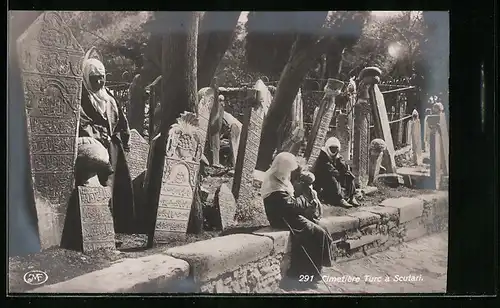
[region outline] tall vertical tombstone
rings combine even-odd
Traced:
[[[349,121],[348,115],[344,113],[337,114],[337,122],[336,135],[340,142],[341,147],[340,153],[345,160],[350,160],[350,145],[351,141],[350,136],[351,136],[350,132],[351,128],[349,126]]]
[[[300,149],[301,144],[305,134],[304,130],[303,115],[303,103],[301,90],[299,90],[293,104],[291,112],[291,121],[289,129],[286,133],[288,133],[282,144],[281,151],[286,151],[291,153],[297,155]]]
[[[444,111],[440,111],[442,112],[439,115],[439,126],[441,141],[442,147],[442,151],[443,163],[444,171],[448,176],[449,168],[449,139],[448,128]]]
[[[412,164],[416,165],[420,165],[422,162],[422,150],[421,133],[421,129],[419,115],[415,109],[412,114],[412,119],[408,123],[408,138],[410,142],[412,154],[411,158]]]
[[[360,91],[358,93],[357,101],[354,107],[354,129],[353,160],[353,171],[356,177],[356,184],[361,188],[368,186],[369,174],[369,145],[371,107],[369,103],[368,84],[363,83],[360,87]]]
[[[439,115],[430,115],[426,118],[428,123],[430,132],[429,144],[430,148],[430,169],[431,187],[429,188],[436,189],[440,189],[441,184],[443,179],[443,170],[442,151],[440,131],[439,123],[440,119]]]
[[[25,104],[33,190],[38,219],[39,234],[42,250],[60,244],[69,198],[74,188],[74,167],[77,151],[77,139],[82,80],[82,62],[84,55],[82,48],[64,23],[60,15],[54,12],[44,12],[35,21],[20,37],[17,42],[17,48],[22,75],[22,80],[25,96]]]
[[[198,100],[197,113],[199,121],[199,128],[201,132],[202,139],[200,140],[202,148],[204,149],[207,140],[209,127],[210,123],[210,116],[214,102],[215,97],[214,96],[214,89],[209,87],[205,87],[198,91]]]
[[[242,93],[245,97],[245,110],[242,131],[240,137],[239,148],[236,163],[232,189],[233,194],[237,202],[236,216],[238,221],[250,221],[254,220],[263,213],[263,209],[256,209],[254,206],[255,195],[253,185],[255,167],[257,162],[262,126],[267,110],[266,106],[270,97],[267,87],[259,87],[259,82],[257,82],[254,88],[246,91],[246,93]]]
[[[335,111],[335,101],[337,94],[338,96],[344,84],[342,81],[334,79],[329,79],[325,88],[325,93],[314,121],[309,137],[305,153],[305,157],[307,158],[307,162],[309,166],[313,166],[326,140],[326,136]]]
[[[165,243],[174,238],[184,238],[187,231],[188,223],[195,190],[196,188],[201,156],[203,149],[201,145],[202,137],[205,132],[200,129],[198,119],[195,113],[188,112],[184,112],[178,119],[176,124],[172,125],[168,137],[166,148],[166,154],[158,205],[156,212],[156,218],[153,238],[153,242],[157,244]]]

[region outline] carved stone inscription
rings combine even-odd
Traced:
[[[90,253],[96,250],[107,249],[115,250],[115,235],[112,215],[109,207],[109,203],[111,196],[111,189],[108,187],[86,187],[80,186],[78,188],[81,225],[82,229],[83,249],[83,253]]]
[[[188,224],[191,207],[193,200],[202,148],[201,146],[202,134],[207,134],[198,127],[198,119],[195,114],[185,111],[169,131],[169,136],[167,142],[165,165],[163,173],[156,218],[153,242],[158,244],[168,242],[169,238],[182,236],[186,233]]]
[[[36,207],[38,216],[40,240],[42,249],[60,244],[67,205],[74,183],[73,168],[76,157],[76,143],[78,116],[81,95],[83,50],[59,15],[53,12],[44,12],[35,21],[17,41],[17,48],[25,97],[25,105],[27,120],[29,147]]]
[[[130,145],[131,147],[130,152],[126,153],[126,158],[130,172],[132,180],[136,179],[140,175],[147,169],[147,162],[148,158],[149,146],[148,142],[141,136],[137,130],[133,129],[130,132]]]
[[[253,175],[255,168],[259,149],[262,126],[265,115],[265,109],[260,101],[255,99],[255,95],[250,95],[251,99],[248,102],[243,128],[233,183],[232,191],[237,201],[237,205],[236,216],[238,221],[251,221],[257,219],[256,215],[265,216],[262,209],[256,208],[254,200],[258,197],[255,193],[253,186]]]

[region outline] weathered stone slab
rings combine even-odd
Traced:
[[[200,142],[204,133],[199,128],[197,118],[195,114],[188,112],[184,112],[170,130],[166,148],[166,155],[158,206],[156,216],[156,220],[153,241],[156,243],[165,243],[172,237],[176,238],[185,236],[187,230],[188,222],[199,170],[200,161],[203,149]]]
[[[201,136],[200,143],[203,150],[207,140],[210,121],[210,115],[212,108],[214,104],[214,89],[209,87],[205,87],[198,91],[198,100],[199,102],[197,108],[197,114],[199,123],[200,135]]]
[[[245,114],[243,122],[243,128],[240,139],[239,148],[235,169],[232,191],[237,201],[238,206],[236,216],[238,221],[254,221],[257,213],[262,213],[264,209],[257,209],[258,204],[254,202],[257,197],[253,184],[253,174],[255,169],[259,149],[262,126],[267,109],[268,103],[265,98],[269,97],[267,87],[259,87],[259,82],[257,82],[254,89],[248,91],[248,93],[242,93],[245,97]]]
[[[68,202],[74,185],[74,164],[76,157],[76,139],[78,132],[78,123],[82,81],[82,64],[84,53],[81,47],[59,15],[54,12],[46,12],[41,14],[17,41],[17,47],[24,91],[32,179],[35,202],[38,218],[39,235],[42,249],[60,244]]]
[[[189,264],[185,261],[161,254],[156,254],[151,256],[129,259],[125,259],[107,268],[89,273],[63,282],[34,289],[29,293],[162,293],[166,291],[188,277],[189,273]]]
[[[147,141],[141,136],[137,130],[133,129],[130,132],[130,152],[126,153],[126,158],[130,172],[132,180],[134,180],[140,175],[146,171],[147,167],[147,161],[149,153],[149,145]]]
[[[363,246],[381,239],[381,236],[377,234],[378,235],[365,235],[360,238],[361,239],[353,240],[347,240],[344,242],[348,245],[348,249],[355,249]]]
[[[380,222],[380,216],[376,214],[369,212],[362,211],[360,212],[355,212],[347,215],[359,219],[359,228],[369,225],[375,224]]]
[[[342,232],[349,230],[357,229],[359,226],[359,220],[357,217],[345,216],[333,216],[321,218],[319,224],[327,230],[331,234]]]
[[[115,242],[115,234],[112,214],[109,207],[109,203],[111,198],[111,191],[110,187],[88,187],[80,186],[78,189],[80,214],[82,233],[83,253],[91,253],[97,250],[112,250],[116,249]]]
[[[219,237],[197,242],[182,246],[167,249],[164,253],[186,261],[190,264],[191,274],[196,282],[205,282],[215,278],[224,273],[233,271],[242,265],[258,260],[270,255],[273,248],[273,241],[268,237],[245,234],[236,234],[232,235]]]
[[[382,219],[382,221],[387,221],[391,220],[394,221],[398,221],[399,219],[399,211],[397,208],[389,207],[373,206],[369,206],[371,207],[364,207],[360,210],[364,211],[379,215]]]
[[[280,253],[289,252],[291,249],[291,235],[290,231],[277,230],[271,227],[266,227],[253,232],[253,234],[265,236],[271,238],[273,241],[274,249],[274,253]]]
[[[391,173],[396,172],[396,166],[394,154],[395,154],[395,150],[391,132],[384,99],[383,95],[380,90],[377,84],[373,84],[371,88],[371,95],[373,100],[375,115],[375,126],[381,134],[381,138],[385,141],[389,155],[389,161],[388,166],[386,166],[388,172]]]
[[[415,198],[399,197],[401,198],[393,198],[387,199],[381,202],[380,206],[397,208],[399,211],[399,222],[402,223],[409,221],[422,216],[424,203],[422,200]]]
[[[233,195],[229,188],[226,184],[222,184],[216,191],[214,201],[214,205],[218,212],[219,213],[221,230],[225,230],[230,227],[236,225],[235,217],[236,209],[237,205]]]
[[[325,94],[322,100],[312,128],[307,142],[307,146],[304,155],[307,159],[308,166],[313,166],[326,140],[326,136],[335,111],[335,101],[336,97],[340,92],[344,84],[342,81],[334,79],[329,79],[325,89]]]
[[[353,172],[356,177],[357,185],[361,188],[368,186],[369,166],[370,119],[371,111],[371,107],[368,101],[369,98],[367,85],[360,88],[360,92],[357,97],[357,101],[354,107],[354,116],[353,165]]]

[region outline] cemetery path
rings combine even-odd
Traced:
[[[332,267],[324,268],[322,274],[330,290],[321,282],[313,289],[298,291],[280,291],[284,293],[387,293],[438,293],[446,291],[448,244],[448,232],[442,232],[391,247],[387,250],[361,259],[338,263]],[[344,276],[346,280],[350,277],[360,277],[359,282],[337,282],[333,280]],[[396,280],[404,280],[408,275],[413,275],[415,281],[393,281]],[[372,277],[382,277],[380,282],[375,281]],[[384,281],[388,275],[390,281]]]

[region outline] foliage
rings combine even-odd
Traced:
[[[148,33],[142,29],[142,25],[151,18],[151,12],[125,11],[74,11],[70,12],[62,12],[62,16],[70,27],[75,37],[80,43],[85,51],[95,45],[103,55],[106,68],[111,75],[109,79],[112,81],[123,81],[123,79],[129,81],[133,78],[133,74],[142,64],[141,49],[148,37]],[[124,72],[128,72],[128,76],[124,76]]]

